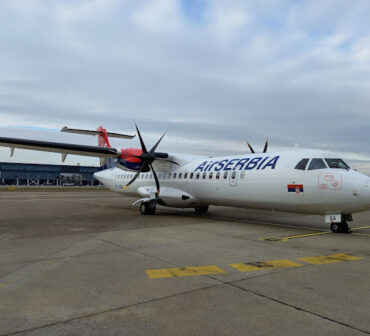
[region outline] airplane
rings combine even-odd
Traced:
[[[268,140],[262,153],[256,153],[251,145],[247,142],[251,153],[217,157],[202,157],[190,158],[186,155],[165,153],[156,151],[165,134],[148,151],[138,127],[135,125],[141,148],[112,148],[109,142],[109,137],[131,139],[135,136],[108,132],[101,126],[95,131],[68,128],[64,127],[61,132],[93,135],[98,136],[98,146],[91,146],[4,137],[0,137],[0,146],[9,147],[13,156],[15,148],[37,150],[62,153],[62,162],[70,154],[98,157],[104,169],[94,174],[95,178],[111,190],[123,195],[140,198],[132,204],[139,205],[141,215],[154,215],[158,204],[163,206],[179,208],[194,208],[197,214],[206,213],[210,205],[262,209],[320,215],[325,216],[325,221],[335,233],[350,233],[348,222],[353,220],[352,213],[370,210],[370,177],[350,168],[337,154],[328,151],[299,149],[271,153],[267,152]]]

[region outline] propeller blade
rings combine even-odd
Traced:
[[[156,196],[158,199],[160,191],[160,186],[158,178],[156,173],[152,165],[152,164],[149,165],[151,169],[152,170],[156,185],[157,189]]]
[[[124,190],[135,181],[143,169],[145,165],[142,165],[138,171],[135,175],[122,189],[123,190]]]
[[[248,141],[246,141],[247,144],[252,153],[255,153],[254,149],[252,147]]]
[[[154,160],[159,161],[169,162],[177,165],[181,165],[180,164],[172,160],[163,158],[157,158]]]
[[[145,154],[147,151],[146,147],[143,140],[141,136],[141,134],[136,124],[135,122],[135,125],[139,138],[142,149]]]
[[[154,152],[161,141],[165,135],[167,133],[164,133],[157,142],[151,149],[149,152],[151,153],[155,153]]]
[[[263,151],[263,153],[266,153],[267,152],[268,144],[268,139],[267,137]]]

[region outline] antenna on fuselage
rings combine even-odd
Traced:
[[[268,144],[268,139],[267,137],[263,151],[263,153],[266,153],[267,152]],[[254,149],[253,148],[247,140],[246,142],[247,144],[251,152],[251,153],[255,153]]]

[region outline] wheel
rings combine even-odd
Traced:
[[[156,211],[156,202],[157,201],[153,200],[149,202],[148,205],[148,214],[150,215],[154,215]]]
[[[148,202],[142,202],[140,205],[140,213],[143,215],[148,215]]]
[[[340,231],[340,227],[339,223],[331,223],[330,227],[332,232],[337,233],[341,232]]]
[[[140,213],[143,215],[154,215],[156,210],[156,202],[154,201],[150,201],[148,202],[142,202],[140,205]]]
[[[195,212],[199,214],[202,214],[207,212],[209,207],[208,206],[205,206],[201,207],[195,207]]]
[[[347,222],[343,221],[340,223],[331,223],[330,229],[331,227],[332,232],[337,233],[346,233],[350,232]]]

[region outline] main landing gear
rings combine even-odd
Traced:
[[[337,233],[348,233],[352,230],[350,230],[346,221],[345,222],[343,219],[341,223],[331,223],[330,227],[332,231],[332,232]]]
[[[154,215],[156,210],[156,200],[149,200],[151,201],[143,202],[140,205],[140,213],[143,215]]]

